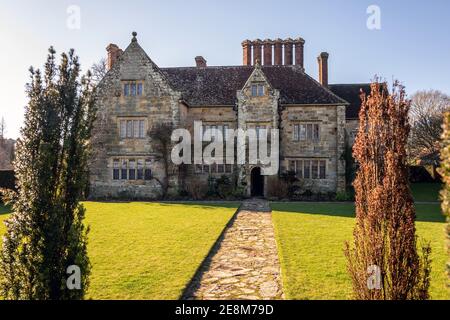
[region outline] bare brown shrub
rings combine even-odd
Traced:
[[[415,211],[408,181],[406,145],[410,128],[408,118],[410,102],[406,99],[404,87],[395,82],[391,93],[387,88],[386,83],[380,83],[377,78],[371,86],[371,95],[361,95],[362,103],[359,116],[360,127],[353,149],[353,153],[359,167],[354,184],[356,195],[356,222],[353,247],[347,242],[345,251],[348,261],[348,269],[352,279],[355,298],[359,299],[388,300],[428,299],[430,264],[430,245],[423,246],[421,257],[417,252],[417,240],[415,226]],[[367,284],[374,266],[380,271],[379,278],[380,287],[374,288]]]
[[[208,191],[208,186],[206,182],[194,180],[195,181],[190,182],[189,185],[188,191],[191,195],[193,199],[194,200],[201,200],[205,198]]]

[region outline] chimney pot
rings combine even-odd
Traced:
[[[123,50],[119,48],[116,44],[111,43],[106,47],[107,55],[107,66],[106,64],[107,70],[110,70],[113,66],[117,60],[123,52]]]
[[[262,41],[259,39],[255,39],[257,40],[253,41],[253,64],[256,65],[256,62],[257,60],[261,62],[262,60]]]
[[[251,41],[247,40],[245,40],[242,42],[243,54],[243,65],[251,66],[251,58],[252,57],[251,52],[252,45]]]
[[[282,65],[282,40],[278,38],[274,40],[274,65]]]
[[[284,64],[287,65],[292,65],[293,63],[293,47],[294,41],[290,38],[289,38],[284,41]]]
[[[272,65],[272,49],[273,41],[269,39],[265,39],[263,42],[264,48],[264,55],[263,53],[264,59],[264,65]]]
[[[295,39],[294,44],[295,42],[295,64],[301,66],[303,69],[304,67],[304,45],[305,41],[303,38],[299,37],[300,38]]]
[[[207,61],[202,57],[204,56],[196,56],[195,58],[196,66],[199,67],[207,67]]]
[[[328,59],[329,55],[327,52],[323,52],[318,56],[319,72],[319,81],[323,86],[328,87]]]

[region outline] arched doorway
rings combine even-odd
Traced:
[[[264,194],[264,177],[261,173],[261,168],[259,167],[254,167],[251,171],[251,196],[263,196]]]

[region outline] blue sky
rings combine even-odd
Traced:
[[[0,116],[6,119],[8,137],[17,138],[23,117],[23,108],[26,104],[24,86],[28,79],[28,69],[30,65],[40,67],[45,59],[47,48],[52,44],[59,53],[75,47],[85,70],[105,55],[106,44],[113,42],[124,48],[129,44],[132,31],[137,31],[139,43],[159,66],[192,66],[196,55],[203,55],[210,65],[242,65],[241,41],[245,39],[300,37],[305,38],[305,71],[316,79],[318,71],[316,57],[322,51],[330,52],[329,67],[330,83],[368,82],[376,73],[389,81],[395,78],[402,81],[410,94],[421,89],[438,89],[450,95],[450,0],[418,1],[344,0],[288,1],[180,1],[176,0],[156,1],[102,1],[62,0],[34,1],[12,1],[2,0],[0,6],[0,38],[2,42],[0,53]],[[369,5],[378,5],[381,11],[381,30],[370,30],[365,26],[369,15],[366,11]],[[80,29],[71,29],[67,27],[68,14],[66,9],[72,4],[80,7]]]

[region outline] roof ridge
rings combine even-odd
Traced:
[[[356,83],[337,83],[329,84],[329,86],[337,86],[335,85],[343,86],[347,86],[364,85],[371,85],[371,83],[369,82],[365,83],[367,82],[360,82]]]
[[[213,69],[217,69],[222,68],[220,69],[227,68],[249,68],[249,69],[253,67],[254,66],[245,66],[237,65],[235,66],[208,66],[204,67],[190,66],[172,67],[161,67],[160,69],[164,70],[169,69],[195,69],[202,70]]]
[[[222,68],[220,69],[229,68],[234,68],[251,69],[255,67],[254,65],[211,65],[213,66],[200,67],[200,68],[196,66],[178,66],[164,67],[160,67],[160,69],[203,69],[203,70],[207,69]],[[261,68],[290,68],[295,69],[299,71],[304,72],[304,70],[298,66],[294,65],[261,65]]]

